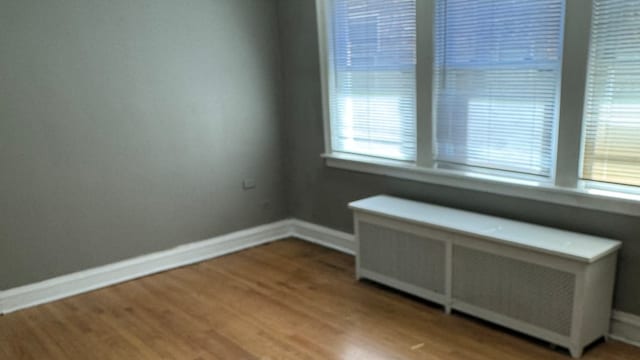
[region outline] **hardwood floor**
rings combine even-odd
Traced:
[[[147,277],[0,317],[0,359],[368,359],[570,359],[564,350],[552,350],[543,343],[461,315],[446,316],[441,308],[367,282],[356,282],[353,276],[353,257],[298,240],[288,239],[186,267]],[[640,359],[640,349],[614,341],[597,345],[586,352],[584,359]]]

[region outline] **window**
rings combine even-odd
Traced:
[[[330,0],[317,0],[325,127],[325,157],[327,166],[443,185],[631,215],[640,216],[640,0]]]
[[[438,0],[436,4],[436,40],[434,68],[435,120],[435,159],[442,164],[455,164],[537,175],[548,177],[552,175],[561,72],[564,2],[560,0],[530,1],[502,1]]]
[[[413,162],[416,157],[416,80],[415,75],[416,53],[416,20],[415,0],[334,0],[328,2],[327,26],[329,61],[329,88],[331,149],[335,152],[352,153]]]
[[[595,0],[594,4],[585,105],[583,140],[582,178],[588,180],[640,186],[640,1],[622,0]]]

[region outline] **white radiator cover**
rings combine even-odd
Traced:
[[[357,277],[370,279],[443,305],[448,313],[453,309],[476,316],[568,348],[574,357],[580,357],[585,346],[608,333],[609,327],[617,253],[622,243],[617,241],[448,208],[381,195],[350,203],[354,213],[357,245],[356,260]]]

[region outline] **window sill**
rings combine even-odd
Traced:
[[[640,196],[626,193],[596,189],[589,189],[583,186],[576,188],[561,187],[546,183],[533,180],[526,180],[455,170],[438,169],[422,167],[411,163],[342,153],[322,154],[329,167],[428,183],[497,194],[595,210],[627,215],[640,216]]]

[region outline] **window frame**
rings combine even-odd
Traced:
[[[591,28],[592,0],[566,0],[564,24],[563,52],[559,97],[559,120],[556,125],[557,136],[554,166],[548,179],[542,179],[538,176],[507,176],[501,171],[481,171],[471,168],[445,169],[438,166],[433,157],[433,148],[435,132],[433,118],[433,63],[435,40],[435,0],[416,0],[416,55],[416,107],[417,153],[415,162],[391,160],[362,155],[334,152],[331,147],[329,90],[327,42],[331,35],[326,25],[326,6],[330,0],[316,0],[316,8],[322,94],[323,120],[325,152],[321,156],[329,167],[447,186],[545,202],[628,215],[640,215],[640,187],[614,185],[579,179],[582,145],[583,115],[587,76],[587,67]]]
[[[542,182],[553,182],[555,178],[556,160],[558,137],[558,128],[560,107],[561,105],[560,99],[563,64],[565,16],[560,18],[559,28],[560,26],[559,39],[562,41],[558,49],[559,61],[546,64],[547,69],[538,64],[535,68],[530,62],[520,67],[519,70],[536,70],[538,71],[542,69],[554,71],[556,76],[553,80],[555,90],[553,122],[551,124],[549,131],[549,147],[550,153],[548,174],[535,174],[531,172],[505,169],[499,166],[493,167],[484,167],[480,165],[473,165],[448,159],[434,159],[436,166],[449,169],[458,169],[462,171],[475,172],[492,175],[525,179]],[[438,84],[434,82],[433,85],[434,90],[433,103],[437,101],[436,95],[439,91],[443,95],[447,90],[444,83]],[[449,69],[463,70],[461,67],[452,66],[448,63],[446,54],[441,54],[444,67],[439,69],[444,73]],[[502,64],[493,64],[482,67],[474,67],[473,71],[484,72],[490,69],[495,69],[497,65],[498,69],[502,69]],[[435,13],[437,9],[434,9],[434,14],[431,20],[433,22],[434,34],[434,40],[436,37],[436,29],[438,20]],[[438,119],[434,119],[433,123],[434,131],[434,145],[437,141],[435,132]],[[435,47],[431,45],[433,58],[436,58],[437,53]],[[434,8],[437,7],[438,0],[429,1]],[[471,122],[471,117],[467,116],[465,120],[467,124]],[[446,28],[447,20],[440,19]],[[436,90],[434,89],[439,85],[444,88]],[[562,10],[563,14],[566,9],[566,4]],[[435,65],[431,71],[436,72]],[[497,96],[494,100],[500,99],[501,96]],[[433,116],[437,117],[436,111]],[[447,4],[443,8],[448,8]],[[467,106],[471,103],[468,101]]]
[[[325,149],[331,149],[326,152],[337,152],[347,154],[370,156],[373,158],[392,159],[394,158],[381,153],[377,154],[365,154],[356,150],[350,151],[343,149],[341,151],[335,150],[336,145],[334,135],[340,135],[331,122],[332,112],[338,109],[331,106],[331,99],[336,97],[336,93],[339,92],[336,82],[337,77],[340,73],[336,65],[333,61],[336,57],[337,45],[332,43],[333,39],[334,24],[327,18],[334,13],[335,8],[333,2],[337,0],[331,0],[322,2],[325,4],[317,6],[317,14],[318,24],[321,24],[323,29],[322,33],[324,36],[319,38],[320,42],[320,47],[324,54],[321,58],[321,67],[323,87],[323,111],[325,135]],[[414,118],[411,123],[416,133],[415,141],[413,144],[416,153],[413,157],[417,160],[417,130],[417,125],[418,121]],[[416,107],[413,114],[417,117],[417,105],[418,101],[415,87],[413,91]],[[413,164],[414,159],[399,159],[400,155],[396,160]],[[413,68],[414,75],[413,82],[417,83],[416,65],[414,63]],[[399,121],[398,126],[404,128],[402,124],[405,121]],[[408,153],[403,151],[403,155]]]
[[[583,177],[584,173],[585,161],[587,150],[587,128],[588,124],[584,122],[581,129],[580,144],[580,149],[577,179],[579,186],[590,189],[612,193],[612,196],[620,196],[620,193],[625,194],[640,201],[640,184],[636,185],[627,183],[617,182],[600,181]],[[587,99],[590,64],[591,46],[588,49],[587,59],[588,63],[585,69],[584,100],[583,119],[587,118],[588,107],[586,103]],[[594,41],[592,29],[590,25],[589,30],[589,44]],[[589,0],[591,10],[596,7],[595,0]],[[633,104],[640,105],[640,101]]]

